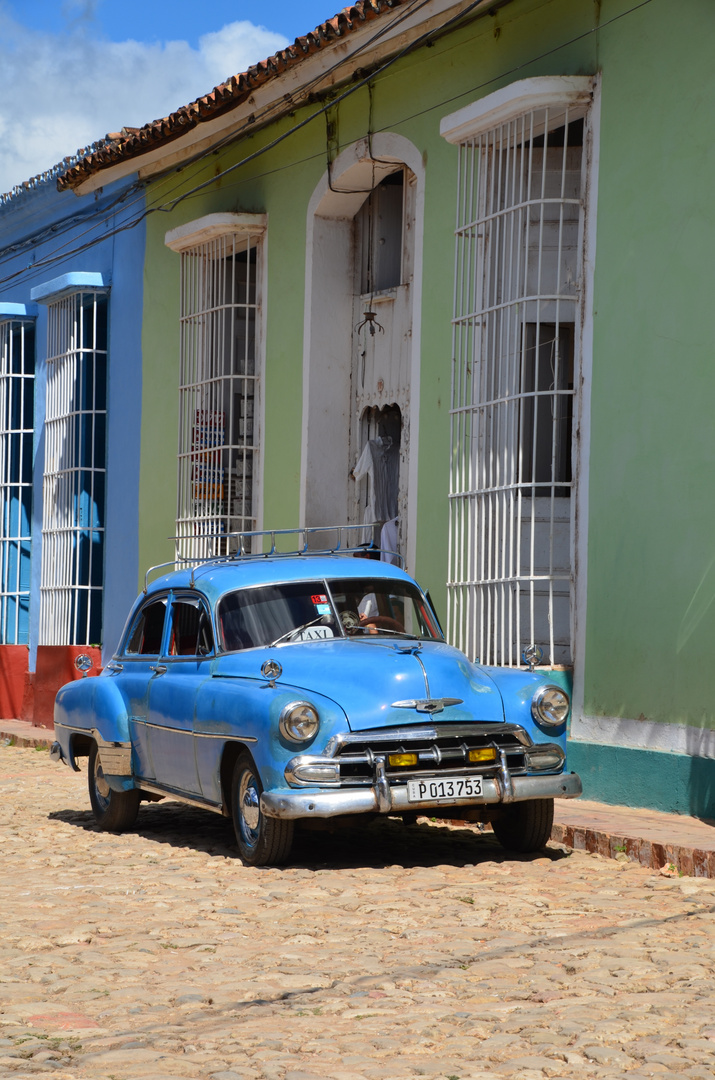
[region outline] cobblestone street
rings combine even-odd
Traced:
[[[142,805],[135,833],[118,836],[96,832],[89,809],[85,775],[51,763],[46,751],[2,746],[0,750],[0,891],[3,925],[0,940],[0,1076],[17,1078],[48,1074],[61,1080],[132,1078],[216,1080],[388,1080],[424,1076],[441,1080],[651,1077],[715,1078],[715,881],[659,874],[633,863],[550,846],[545,856],[508,857],[490,836],[465,828],[381,821],[367,829],[299,835],[288,869],[245,868],[233,854],[231,824],[216,816],[170,802]]]

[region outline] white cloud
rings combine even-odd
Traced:
[[[230,23],[220,31],[202,35],[197,50],[181,40],[150,44],[137,41],[112,42],[89,37],[82,19],[69,34],[53,35],[28,30],[0,12],[0,193],[49,168],[78,149],[124,126],[139,126],[163,116],[211,90],[214,86],[287,45],[284,37],[246,21]]]

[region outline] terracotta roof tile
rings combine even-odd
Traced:
[[[53,180],[60,178],[80,161],[86,160],[119,136],[113,133],[87,146],[78,149],[75,154],[66,156],[59,162],[40,173],[16,185],[7,192],[0,193],[0,208]]]
[[[215,87],[212,91],[165,117],[151,122],[140,128],[123,128],[121,132],[107,137],[101,145],[69,168],[57,179],[59,190],[78,186],[96,172],[145,153],[184,134],[191,128],[239,105],[257,89],[327,46],[361,28],[363,24],[408,3],[412,0],[358,0],[351,6],[347,7],[306,35],[297,38],[293,44]]]

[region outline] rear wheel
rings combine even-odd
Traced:
[[[89,795],[93,813],[98,826],[103,830],[118,833],[128,830],[135,823],[142,794],[136,789],[120,792],[111,789],[105,777],[97,744],[93,742],[89,753],[88,774]]]
[[[255,765],[249,753],[241,753],[234,768],[231,797],[231,811],[239,854],[245,864],[253,866],[278,865],[285,862],[289,854],[293,838],[293,821],[267,817],[261,812],[260,799],[263,788]]]
[[[542,849],[550,839],[554,814],[554,799],[539,799],[519,802],[502,806],[492,822],[492,828],[497,838],[504,847],[515,852],[526,853],[534,852]]]

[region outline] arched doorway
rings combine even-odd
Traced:
[[[301,513],[305,526],[363,522],[375,484],[365,473],[355,480],[355,469],[369,443],[384,438],[385,465],[397,473],[397,495],[388,505],[396,507],[398,552],[408,565],[414,562],[417,412],[419,401],[419,330],[423,186],[422,158],[408,141],[396,135],[384,135],[360,142],[342,153],[312,196],[308,214]],[[380,523],[388,509],[382,503]]]

